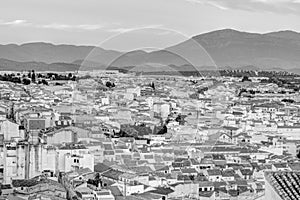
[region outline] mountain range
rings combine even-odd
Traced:
[[[188,70],[193,66],[200,69],[204,68],[223,69],[241,69],[264,70],[283,70],[298,73],[300,72],[300,33],[289,31],[282,31],[263,34],[243,32],[230,29],[225,29],[197,35],[181,43],[157,51],[147,52],[140,50],[129,52],[124,52],[113,50],[107,50],[99,47],[91,46],[57,45],[41,42],[18,45],[14,44],[0,45],[0,70],[25,70],[34,69],[38,71],[72,71],[78,69],[104,69],[110,66],[121,68],[129,66],[135,70],[140,71],[146,70],[163,71],[174,70],[174,65],[177,69]]]

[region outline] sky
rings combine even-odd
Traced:
[[[291,30],[300,32],[300,0],[41,0],[1,0],[0,15],[0,44],[37,42],[50,42],[56,44],[67,44],[100,46],[109,49],[126,50],[138,48],[153,49],[173,45],[192,36],[211,31],[228,28],[242,31],[263,33],[282,30]]]

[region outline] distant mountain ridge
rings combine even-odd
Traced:
[[[296,40],[300,40],[300,33],[293,31],[286,30],[284,31],[273,32],[265,34],[266,35],[280,38],[287,39]]]
[[[29,62],[19,62],[6,59],[0,58],[0,71],[26,71],[30,70],[41,71],[62,71],[60,72],[67,71],[75,71],[79,69],[80,67],[80,65],[71,63],[52,63],[48,64],[43,62],[33,62],[35,61]]]
[[[150,52],[141,51],[127,52],[121,52],[113,50],[106,50],[102,48],[91,46],[57,45],[42,42],[19,45],[14,44],[0,45],[0,70],[12,70],[32,68],[42,70],[56,69],[61,68],[59,71],[71,71],[81,66],[82,69],[104,69],[110,66],[121,67],[135,66],[143,68],[151,68],[151,65],[164,66],[182,66],[193,65],[197,67],[206,66],[216,66],[220,68],[245,69],[249,68],[266,70],[279,69],[290,71],[300,71],[300,33],[287,30],[262,34],[254,33],[242,32],[230,29],[225,29],[197,35],[183,42],[161,50]]]
[[[295,32],[287,31],[276,32],[264,34],[241,32],[229,29],[224,29],[226,30],[217,31],[204,34],[193,37],[193,39],[203,46],[214,60],[218,66],[229,66],[238,67],[251,65],[256,66],[262,69],[279,68],[285,69],[300,68],[300,34]]]

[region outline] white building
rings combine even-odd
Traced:
[[[93,169],[94,167],[94,155],[90,154],[89,149],[79,146],[77,147],[65,147],[58,149],[58,170],[61,172],[66,172],[76,170],[82,168],[86,168]]]

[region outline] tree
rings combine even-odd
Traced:
[[[155,90],[155,86],[153,81],[150,85],[150,87],[154,90]]]
[[[103,183],[99,173],[96,173],[95,178],[96,186],[98,187],[100,183],[101,188]]]
[[[241,89],[240,90],[238,94],[238,98],[239,97],[243,94],[241,93],[246,93],[247,91],[247,90],[243,88]]]
[[[12,80],[12,82],[17,83],[21,83],[21,79],[18,77],[13,77]]]
[[[100,179],[100,175],[101,174],[97,173],[95,175],[95,180],[99,180]]]
[[[167,127],[165,124],[158,132],[157,134],[159,135],[163,135],[163,134],[167,133]]]
[[[292,99],[283,99],[282,102],[290,103],[294,103],[295,101]]]
[[[241,82],[245,82],[246,81],[251,82],[251,81],[248,76],[245,76],[243,77]]]
[[[107,81],[105,85],[106,85],[106,87],[110,88],[115,87],[115,84],[110,82],[111,81]]]
[[[48,82],[44,79],[42,79],[41,83],[45,85],[48,85]]]
[[[35,71],[33,69],[32,72],[31,79],[34,84],[36,82],[36,78]]]
[[[191,175],[189,176],[190,180],[194,181],[195,180],[195,176],[193,175]]]
[[[24,80],[23,78],[23,83],[24,85],[28,85],[32,82],[28,79],[26,78]]]
[[[110,88],[112,86],[111,82],[107,81],[105,85],[106,85],[106,87]]]
[[[185,121],[184,118],[186,117],[179,114],[176,118],[175,121],[179,122],[180,125],[184,125]]]

